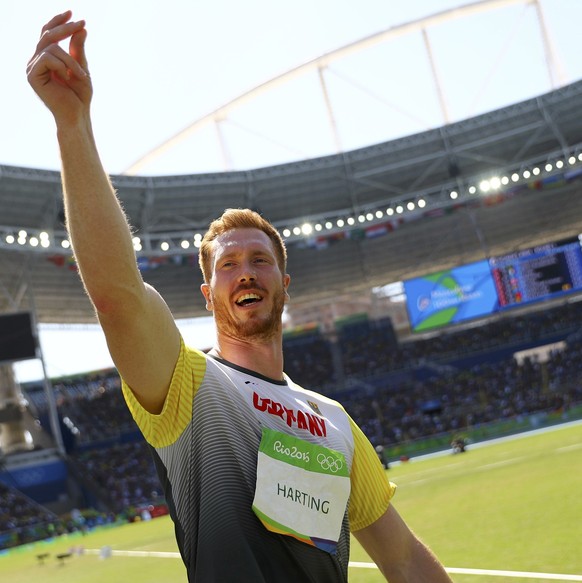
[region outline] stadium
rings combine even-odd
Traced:
[[[582,80],[555,87],[533,97],[420,132],[276,164],[212,172],[148,175],[147,163],[205,125],[222,123],[241,102],[256,100],[282,82],[323,69],[374,42],[387,43],[398,33],[417,34],[443,21],[514,4],[538,14],[542,40],[546,35],[539,2],[479,2],[422,18],[329,52],[215,109],[151,151],[126,172],[110,176],[135,232],[134,245],[142,277],[162,294],[177,320],[207,316],[200,288],[197,246],[210,221],[227,208],[254,208],[275,225],[286,240],[293,299],[287,311],[284,350],[286,373],[296,382],[340,401],[372,442],[391,479],[399,484],[399,507],[443,561],[456,581],[581,580],[579,478],[582,407],[582,196]],[[27,580],[42,567],[47,578],[79,580],[116,580],[184,580],[161,488],[142,437],[124,403],[116,370],[95,370],[54,378],[18,383],[14,363],[43,358],[38,336],[43,324],[94,324],[94,311],[82,287],[64,225],[61,178],[57,170],[0,165],[0,567],[15,582]],[[382,581],[366,554],[354,544],[350,581]],[[331,101],[326,102],[330,130],[337,130]],[[326,96],[325,78],[320,74],[320,88]]]

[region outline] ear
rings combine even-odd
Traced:
[[[288,290],[289,285],[291,279],[289,274],[285,274],[283,281],[285,299],[285,303],[286,303],[290,300],[290,296]]]
[[[213,311],[212,303],[211,290],[209,285],[205,283],[201,284],[200,289],[206,301],[206,309],[209,311]]]

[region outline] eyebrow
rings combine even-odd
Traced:
[[[259,248],[243,249],[238,248],[238,249],[225,250],[222,254],[221,252],[215,254],[215,261],[222,260],[238,256],[243,254],[250,253],[252,257],[261,256],[268,256],[273,257],[276,261],[276,256],[275,252],[271,249],[264,247]]]

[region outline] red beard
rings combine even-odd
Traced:
[[[281,317],[283,312],[285,300],[285,294],[283,288],[274,292],[272,310],[266,315],[253,314],[243,319],[239,319],[230,311],[225,303],[212,294],[211,296],[214,309],[214,316],[217,329],[219,332],[231,337],[243,340],[254,339],[258,341],[269,340],[279,332],[281,324]]]

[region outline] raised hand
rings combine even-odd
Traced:
[[[89,111],[92,94],[92,87],[85,54],[85,42],[87,34],[84,21],[70,21],[72,14],[70,10],[51,19],[42,29],[42,33],[33,56],[28,63],[27,70],[28,82],[53,114],[58,125],[65,123],[76,123],[84,118],[88,120]],[[68,38],[70,39],[68,52],[58,44]]]

